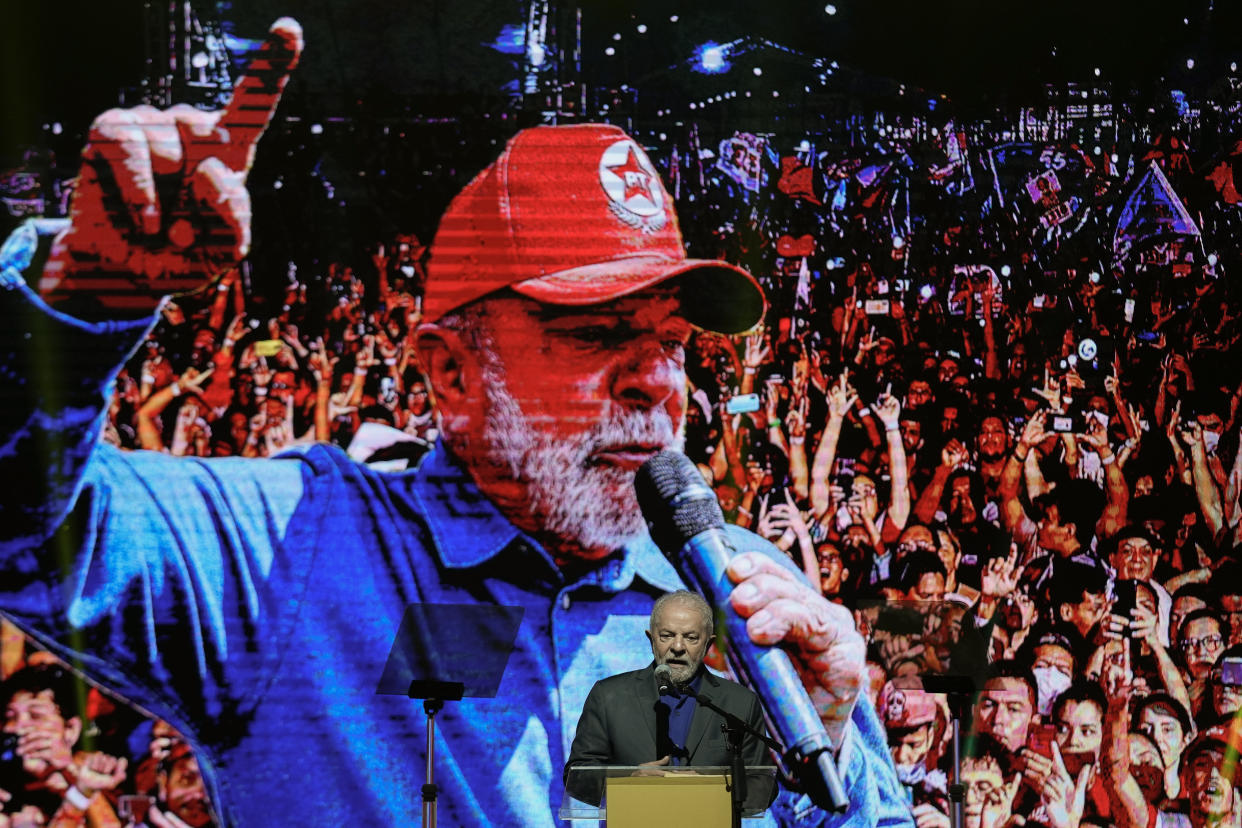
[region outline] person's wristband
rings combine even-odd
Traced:
[[[396,358],[385,358],[382,363],[386,366],[396,366]]]
[[[254,395],[260,397],[268,395],[268,388],[265,386],[256,386],[253,390]]]
[[[368,373],[368,369],[364,367],[358,367],[353,370],[354,374],[358,376],[364,376]]]
[[[900,432],[900,425],[894,425],[892,426],[885,426],[885,432],[888,433]]]
[[[788,442],[792,445],[803,445],[805,442],[805,436],[799,436],[797,437],[790,437]]]
[[[743,366],[743,373],[746,375],[752,375],[757,372],[757,368],[753,366]]]
[[[1116,455],[1111,453],[1106,456],[1101,456],[1101,464],[1105,466],[1109,465],[1117,461]]]
[[[90,798],[75,786],[71,786],[66,791],[64,797],[65,801],[78,810],[84,812],[90,808]]]
[[[776,428],[781,426],[782,420],[778,417],[768,419],[768,428]]]
[[[226,350],[234,347],[235,343],[233,339],[229,338],[225,338],[222,342],[222,349]]]
[[[1028,455],[1029,455],[1030,449],[1028,448],[1026,453],[1020,454],[1018,449],[1016,447],[1012,456],[1021,463],[1024,463]]]
[[[171,391],[174,398],[178,396],[183,392],[178,382],[173,381],[169,387]]]
[[[860,417],[869,415],[872,413],[870,408],[868,406],[864,406],[859,408],[857,412]]]

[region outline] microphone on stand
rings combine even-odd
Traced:
[[[681,453],[665,450],[654,456],[638,470],[635,482],[637,498],[653,538],[685,582],[705,596],[713,606],[727,608],[733,585],[724,571],[737,552],[727,537],[723,515],[716,497],[692,462]],[[769,730],[786,749],[778,757],[784,773],[822,809],[843,812],[850,806],[837,772],[831,742],[789,656],[778,647],[754,644],[746,630],[745,621],[730,609],[724,609],[725,628],[728,644],[723,650],[734,673],[759,696]],[[659,686],[661,673],[659,666],[656,671]]]
[[[670,733],[670,719],[671,711],[669,705],[658,701],[655,705],[656,719],[656,756],[669,756],[671,764],[677,764],[672,758],[679,748],[672,740]],[[657,665],[654,672],[659,696],[662,698],[668,696],[677,698],[678,694],[671,676],[671,670],[668,665]]]
[[[672,678],[671,669],[668,664],[660,664],[654,670],[659,696],[674,695],[680,695]]]

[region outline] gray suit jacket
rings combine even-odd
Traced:
[[[597,682],[586,699],[565,770],[567,785],[571,794],[584,801],[599,803],[598,787],[568,783],[568,770],[575,765],[637,765],[662,758],[657,747],[657,724],[656,703],[658,699],[653,663],[643,669],[610,677]],[[698,766],[727,766],[731,763],[720,715],[699,704],[692,720],[686,746],[689,756],[688,764]],[[703,671],[699,692],[719,706],[765,733],[759,699],[752,691],[739,684]],[[743,755],[747,766],[772,764],[764,744],[749,735],[743,742]],[[755,794],[770,800],[769,790],[748,791],[748,805],[755,801]]]

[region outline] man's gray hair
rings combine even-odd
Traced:
[[[474,300],[442,315],[436,324],[443,328],[454,330],[464,338],[469,346],[482,353],[490,353],[494,347],[490,327],[485,319],[485,314],[480,300]]]
[[[713,635],[715,623],[714,612],[710,604],[698,593],[683,589],[662,595],[656,600],[651,613],[649,625],[652,632],[655,631],[655,620],[665,606],[671,603],[678,602],[690,605],[701,615],[704,627],[708,635]]]

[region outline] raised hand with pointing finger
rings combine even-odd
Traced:
[[[896,397],[886,391],[879,399],[873,409],[886,430],[893,430],[898,427],[901,410],[900,402]]]
[[[163,111],[149,106],[110,110],[97,118],[91,127],[70,211],[71,227],[56,240],[39,286],[44,297],[53,302],[86,290],[111,310],[150,311],[163,295],[196,289],[246,256],[251,242],[250,196],[245,184],[255,157],[257,142],[270,122],[287,81],[302,52],[302,27],[291,18],[282,18],[272,25],[265,43],[236,86],[231,102],[221,112],[207,112],[182,104]]]
[[[830,417],[842,420],[858,399],[857,392],[849,385],[847,372],[842,372],[837,382],[833,384],[829,391],[828,402]]]

